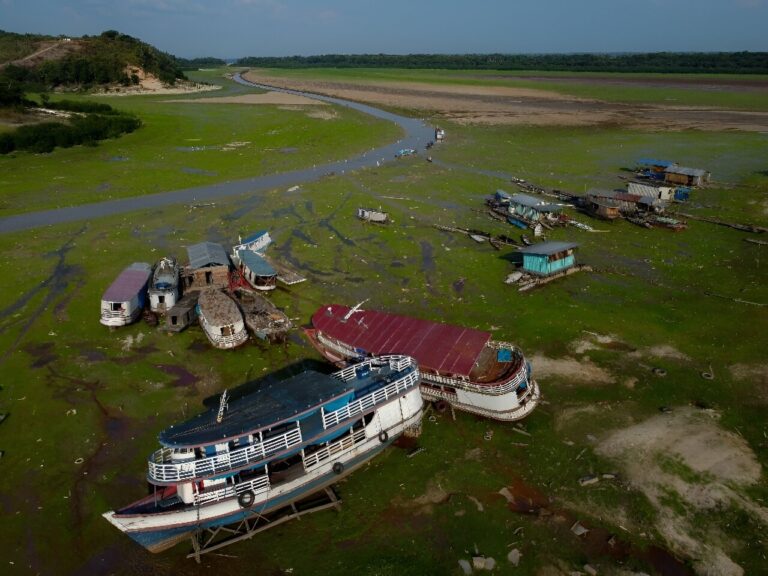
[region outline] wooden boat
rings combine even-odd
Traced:
[[[108,521],[151,552],[160,552],[206,528],[232,525],[286,506],[335,483],[376,456],[406,431],[419,425],[423,403],[419,390],[419,370],[414,360],[404,356],[389,356],[367,360],[330,375],[309,370],[276,384],[262,386],[253,392],[230,402],[224,393],[219,406],[163,431],[159,436],[161,448],[149,456],[147,479],[152,487],[149,495],[122,508],[103,514]]]
[[[247,328],[258,338],[273,340],[282,340],[293,325],[287,315],[281,311],[266,297],[257,293],[246,293],[240,292],[238,302],[243,313]]]
[[[490,341],[491,333],[467,328],[376,311],[364,310],[358,305],[353,308],[332,303],[318,309],[311,318],[312,327],[305,330],[310,342],[329,360],[340,365],[367,357],[393,353],[406,354],[415,358],[419,364],[421,373],[421,393],[426,400],[445,402],[461,410],[495,419],[508,421],[517,420],[528,415],[538,403],[540,395],[538,384],[531,378],[531,367],[519,349],[508,343]]]
[[[211,343],[216,347],[222,349],[231,349],[243,344],[248,338],[242,314],[236,303],[228,296],[222,292],[214,289],[201,292],[198,300],[198,315],[200,324]]]
[[[148,291],[151,312],[162,314],[171,309],[176,303],[179,297],[179,288],[180,268],[174,257],[164,257],[155,266]]]
[[[101,324],[112,327],[127,325],[135,321],[140,317],[147,300],[147,288],[152,269],[148,263],[139,262],[132,264],[123,270],[101,297],[101,315],[100,320]]]

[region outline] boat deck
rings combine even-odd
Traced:
[[[513,354],[512,358],[510,362],[499,362],[497,358],[498,350],[486,345],[480,354],[470,375],[470,380],[479,384],[488,384],[508,379],[518,372],[524,360],[520,354]]]

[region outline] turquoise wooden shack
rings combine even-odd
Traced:
[[[563,271],[575,265],[575,256],[574,251],[578,245],[574,243],[554,241],[549,241],[522,248],[518,252],[522,253],[523,259],[522,267],[525,272],[541,276],[549,276]]]

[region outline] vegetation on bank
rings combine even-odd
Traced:
[[[48,153],[58,147],[67,148],[80,144],[93,145],[102,140],[119,137],[123,134],[133,132],[141,126],[141,120],[133,115],[115,110],[108,105],[89,102],[64,101],[48,102],[47,109],[61,110],[64,114],[65,122],[53,121],[21,126],[14,131],[0,134],[0,154],[7,154],[17,150],[39,153]]]
[[[236,65],[269,68],[314,68],[318,67],[359,68],[400,68],[486,70],[529,70],[585,72],[704,73],[726,73],[763,74],[768,73],[768,52],[744,52],[697,53],[678,53],[668,52],[633,54],[429,54],[392,55],[386,54],[359,54],[355,55],[331,54],[311,56],[267,57],[246,57],[237,61]]]
[[[176,80],[186,78],[176,58],[130,36],[110,29],[98,36],[69,39],[47,38],[48,42],[60,41],[64,43],[66,50],[60,57],[47,59],[33,65],[9,64],[0,72],[0,79],[3,83],[21,85],[23,89],[30,91],[48,90],[63,87],[89,88],[95,85],[118,84],[126,86],[138,84],[140,79],[135,68],[158,77],[165,84],[174,84]],[[29,55],[29,51],[47,39],[36,37],[28,38],[21,35],[0,31],[0,49],[6,45],[6,50],[0,51],[0,62],[16,60],[21,55]]]

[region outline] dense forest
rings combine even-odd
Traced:
[[[214,68],[223,67],[227,65],[226,61],[212,57],[203,57],[191,59],[187,59],[178,57],[175,57],[176,65],[182,70],[197,70],[203,68]]]
[[[86,88],[96,85],[118,84],[125,85],[137,84],[140,79],[129,71],[132,66],[157,76],[163,83],[172,84],[179,78],[184,78],[183,72],[176,59],[133,37],[111,30],[97,36],[68,39],[14,34],[0,31],[0,57],[11,63],[2,68],[0,79],[8,84],[21,84],[29,91],[48,90],[63,86],[74,86]],[[63,54],[59,57],[28,62],[17,61],[23,56],[28,56],[38,47],[46,44],[51,45],[58,41]]]
[[[447,55],[431,54],[390,55],[382,54],[297,56],[285,57],[250,57],[241,59],[235,64],[241,66],[272,68],[308,68],[317,67],[340,68],[395,68],[428,69],[495,70],[523,70],[589,72],[697,73],[723,73],[768,74],[768,52],[700,53],[682,53],[662,52],[638,54],[548,54],[530,55],[484,54]]]

